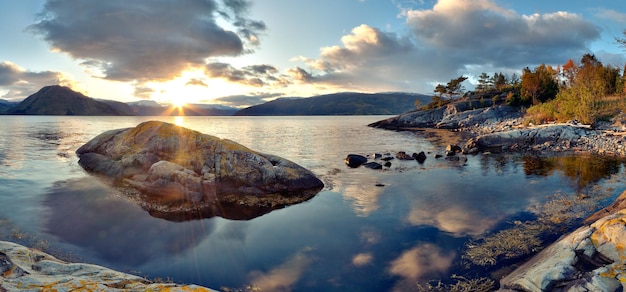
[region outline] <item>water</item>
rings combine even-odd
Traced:
[[[3,235],[5,239],[31,244],[43,241],[50,250],[72,258],[146,276],[219,288],[241,288],[252,285],[267,291],[369,291],[412,290],[418,282],[446,278],[452,273],[473,276],[486,272],[483,268],[462,266],[461,255],[468,240],[479,238],[525,216],[530,207],[543,203],[556,192],[571,197],[594,186],[606,187],[611,194],[604,203],[622,191],[623,163],[617,160],[578,156],[543,158],[515,155],[471,155],[465,164],[432,158],[454,137],[416,132],[396,132],[370,128],[364,125],[386,117],[81,117],[0,116],[0,217],[10,220],[12,230]],[[107,130],[134,126],[149,119],[160,119],[223,138],[231,139],[257,151],[279,155],[312,170],[327,186],[309,201],[273,211],[250,220],[230,220],[218,217],[178,222],[153,217],[118,191],[80,168],[74,150],[100,133]],[[393,161],[390,170],[348,169],[342,161],[347,154],[394,153],[398,151],[430,153],[425,163]]]

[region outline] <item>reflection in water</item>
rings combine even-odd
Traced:
[[[369,264],[373,259],[373,255],[370,253],[360,253],[356,255],[355,255],[352,260],[352,264],[357,267],[360,267]]]
[[[187,224],[176,224],[161,220],[155,221],[133,203],[125,199],[121,195],[102,184],[92,178],[88,178],[56,182],[45,196],[43,203],[48,210],[43,222],[47,232],[65,241],[81,247],[87,247],[98,252],[99,256],[118,264],[129,265],[138,265],[147,262],[157,255],[161,256],[165,254],[174,255],[179,254],[194,247],[213,230],[213,223],[208,221],[194,222]]]
[[[409,213],[407,220],[414,225],[429,225],[437,228],[443,231],[448,232],[456,236],[464,236],[468,234],[473,235],[479,235],[484,233],[496,225],[505,216],[495,216],[492,214],[487,214],[483,213],[479,210],[473,209],[469,209],[464,206],[457,205],[453,202],[450,202],[450,205],[443,206],[435,204],[429,205],[428,201],[423,201],[413,207]]]
[[[306,252],[309,248],[305,248],[303,251],[299,251],[285,262],[266,273],[255,271],[251,272],[251,286],[260,291],[290,291],[292,286],[297,282],[312,263],[312,259]]]
[[[418,245],[409,250],[405,251],[396,259],[391,262],[389,271],[393,275],[401,276],[407,280],[416,281],[422,279],[431,278],[446,273],[451,266],[456,256],[456,252],[450,251],[446,252],[432,244],[429,243]]]
[[[524,166],[524,170],[527,175],[544,176],[548,176],[553,172],[558,171],[570,179],[579,192],[590,185],[619,172],[624,160],[614,157],[591,155],[570,155],[566,156],[547,157],[529,156],[523,156]]]

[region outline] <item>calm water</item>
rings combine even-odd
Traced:
[[[268,291],[368,291],[411,290],[418,281],[444,278],[452,273],[473,276],[477,271],[461,267],[460,257],[467,241],[500,228],[555,193],[574,195],[593,185],[609,186],[614,196],[622,191],[622,163],[596,159],[545,160],[515,155],[471,155],[465,164],[433,159],[434,153],[442,152],[446,142],[442,137],[425,137],[423,133],[385,131],[364,126],[383,117],[57,117],[0,116],[0,217],[10,219],[14,233],[4,239],[29,243],[25,236],[16,236],[16,231],[48,242],[51,249],[80,260],[150,277],[168,278],[177,282],[198,284],[218,289],[222,287],[237,288],[253,285]],[[248,221],[218,218],[175,222],[153,217],[105,183],[88,174],[78,166],[74,150],[104,130],[134,126],[149,119],[160,119],[223,138],[231,139],[258,151],[280,155],[310,169],[324,180],[327,187],[310,201],[273,211]],[[430,153],[425,163],[392,161],[392,167],[385,171],[346,168],[343,160],[347,154],[394,153],[398,151]]]

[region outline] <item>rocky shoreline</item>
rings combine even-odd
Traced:
[[[371,127],[400,131],[420,131],[426,129],[445,129],[458,133],[465,142],[463,151],[466,155],[481,152],[526,152],[530,151],[551,152],[583,152],[610,155],[626,156],[626,115],[620,115],[608,122],[601,122],[593,126],[580,124],[576,121],[538,125],[525,125],[523,118],[523,109],[484,101],[479,103],[463,102],[458,102],[436,109],[424,111],[413,111],[370,124]]]
[[[626,116],[621,114],[609,121],[604,121],[592,126],[579,124],[576,120],[566,123],[538,125],[525,124],[523,120],[523,110],[503,105],[498,105],[488,102],[464,102],[453,103],[437,109],[410,112],[371,124],[368,126],[399,131],[422,131],[426,129],[447,129],[457,133],[466,141],[461,151],[465,154],[475,154],[480,152],[555,153],[591,153],[603,155],[626,156]],[[597,212],[586,219],[581,227],[570,233],[566,234],[500,280],[500,291],[614,291],[623,290],[626,282],[626,210],[626,190],[613,204]]]
[[[36,249],[28,248],[18,244],[0,240],[0,291],[199,291],[216,291],[205,287],[194,285],[186,285],[151,281],[144,278],[116,271],[97,265],[81,263],[68,263]]]

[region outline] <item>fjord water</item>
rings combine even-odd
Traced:
[[[447,142],[446,137],[418,132],[398,132],[369,128],[366,124],[385,118],[380,116],[286,117],[90,117],[0,116],[0,217],[11,229],[2,239],[31,244],[36,240],[46,242],[48,249],[71,258],[149,277],[202,285],[217,289],[224,287],[238,289],[252,285],[266,291],[363,291],[412,290],[417,282],[445,278],[453,273],[470,277],[481,272],[462,267],[461,255],[466,243],[524,216],[529,207],[545,202],[554,193],[574,196],[595,184],[610,189],[614,196],[622,191],[622,162],[592,157],[574,157],[577,165],[601,165],[587,172],[571,164],[520,155],[470,155],[466,164],[432,157],[437,153],[442,153]],[[230,220],[217,217],[201,219],[170,221],[152,216],[102,179],[86,173],[77,163],[76,149],[103,131],[134,126],[150,119],[167,121],[208,134],[233,140],[257,151],[279,155],[310,169],[324,181],[326,187],[310,201],[275,210],[250,220]],[[425,163],[393,160],[391,168],[382,171],[363,168],[349,169],[342,160],[349,154],[394,153],[398,151],[429,153]]]

